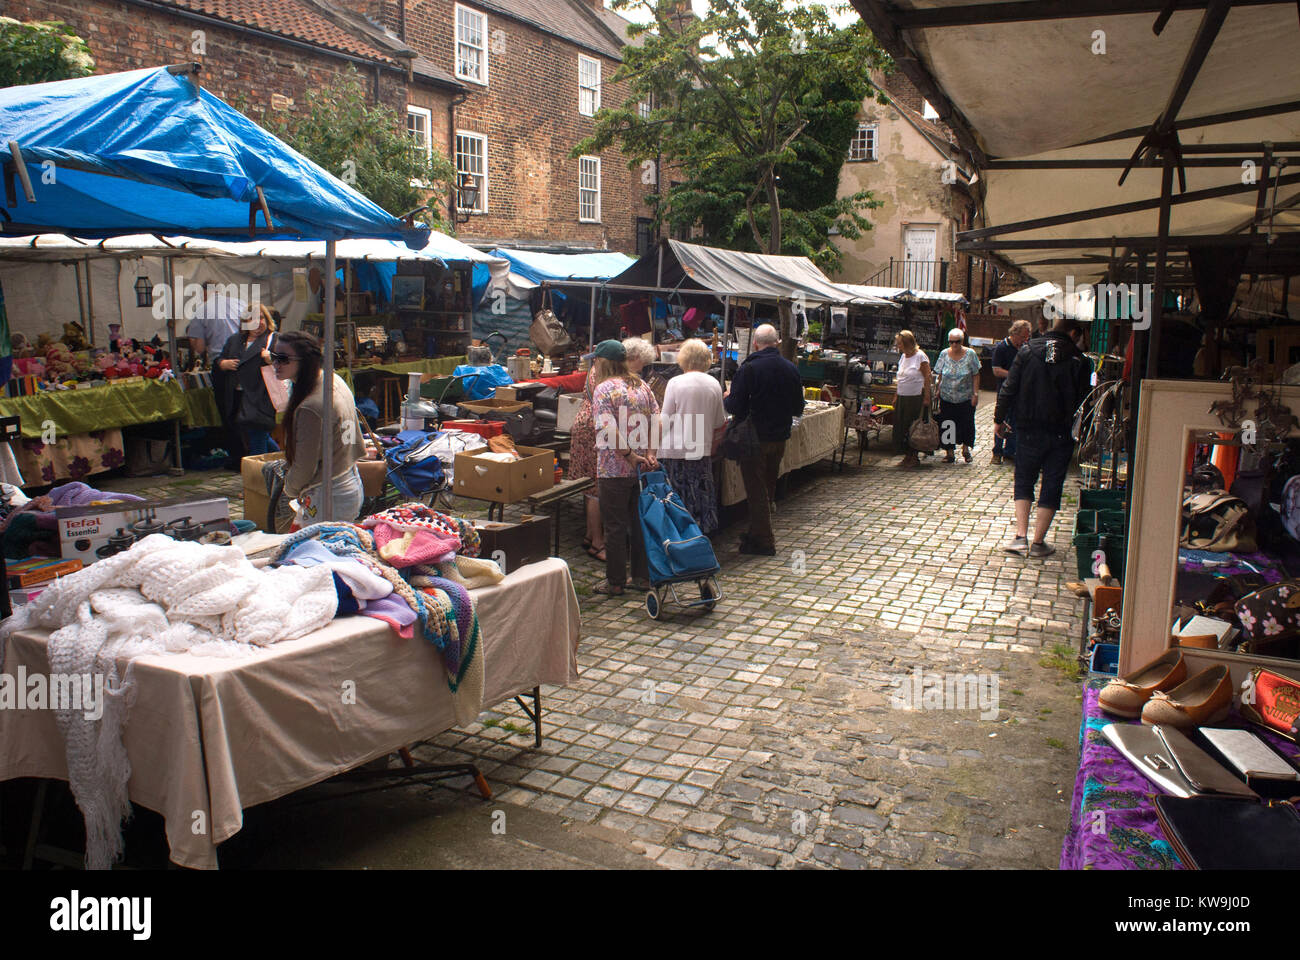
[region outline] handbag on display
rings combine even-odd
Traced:
[[[270,364],[261,366],[260,371],[268,396],[276,412],[282,413],[287,410],[290,398],[287,382],[279,379],[275,376],[274,368]],[[272,351],[275,338],[274,333],[268,341],[267,349]]]
[[[1249,720],[1293,742],[1300,742],[1300,683],[1294,680],[1261,668],[1256,668],[1251,671],[1241,699],[1241,713]]]
[[[922,416],[912,424],[908,434],[908,443],[913,450],[925,453],[934,453],[940,446],[940,433],[938,423],[931,417],[929,407],[922,410]]]
[[[555,353],[562,352],[572,345],[572,340],[561,322],[550,307],[549,290],[541,308],[535,315],[529,329],[530,339],[541,355],[545,356]]]
[[[1245,501],[1221,489],[1190,494],[1183,500],[1180,545],[1189,548],[1217,552],[1233,552],[1254,553],[1257,549],[1255,526]]]
[[[750,459],[760,455],[760,447],[756,430],[749,416],[742,419],[733,419],[728,422],[720,446],[720,451],[725,459],[735,460]]]
[[[1288,581],[1260,589],[1241,598],[1235,605],[1235,612],[1241,624],[1243,637],[1242,651],[1262,655],[1269,654],[1269,648],[1285,646],[1300,633],[1300,584]]]

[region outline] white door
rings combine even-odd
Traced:
[[[906,263],[904,270],[904,287],[915,290],[934,290],[935,267],[938,227],[915,227],[909,226],[905,228],[904,246]]]

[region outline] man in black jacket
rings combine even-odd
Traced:
[[[804,411],[804,397],[801,379],[795,365],[781,356],[777,348],[780,342],[776,329],[771,324],[762,324],[753,332],[753,351],[740,366],[724,400],[725,409],[738,421],[748,417],[752,420],[759,442],[760,456],[739,460],[749,511],[750,530],[740,543],[740,553],[771,556],[776,553],[771,521],[771,509],[784,450],[791,433],[792,419]]]
[[[1049,557],[1055,550],[1044,542],[1047,530],[1060,505],[1061,493],[1074,448],[1071,433],[1075,412],[1091,390],[1092,365],[1081,349],[1085,334],[1078,321],[1062,317],[1044,337],[1031,340],[1018,354],[998,395],[994,416],[996,433],[1006,436],[1008,419],[1014,418],[1017,441],[1015,467],[1016,538],[1004,549],[1011,553],[1036,557]],[[1032,545],[1027,539],[1029,514],[1040,473],[1041,478]]]

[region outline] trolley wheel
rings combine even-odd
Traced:
[[[645,607],[647,612],[651,619],[658,620],[662,610],[659,598],[656,591],[652,590],[647,592],[645,600]]]
[[[706,612],[712,612],[716,607],[719,599],[713,588],[710,580],[700,581],[699,585],[701,600],[706,602],[700,604]]]

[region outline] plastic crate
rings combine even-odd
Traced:
[[[1125,496],[1127,491],[1123,489],[1085,489],[1080,491],[1079,502],[1079,511],[1092,510],[1112,510],[1123,511],[1125,506]]]
[[[458,430],[477,434],[487,439],[504,434],[506,424],[502,421],[490,421],[450,420],[442,422],[442,428],[448,430]]]
[[[1091,672],[1109,675],[1117,675],[1119,655],[1119,645],[1110,643],[1097,643],[1092,649],[1089,668]]]
[[[1107,564],[1112,574],[1122,582],[1126,555],[1126,536],[1123,510],[1112,510],[1080,509],[1076,516],[1072,542],[1076,549],[1076,559],[1078,575],[1081,579],[1094,576],[1093,567],[1093,553],[1100,549],[1105,553]]]

